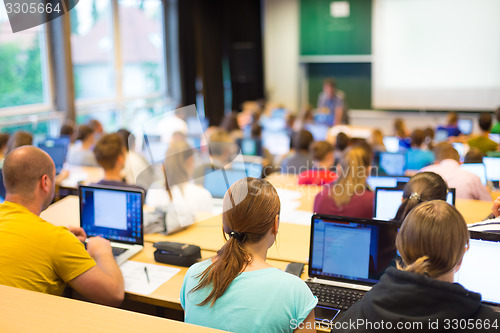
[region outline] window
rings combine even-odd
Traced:
[[[33,104],[42,104],[49,100],[46,91],[48,86],[45,71],[47,65],[46,61],[45,38],[43,26],[40,26],[13,34],[4,6],[0,6],[0,108],[21,106]]]

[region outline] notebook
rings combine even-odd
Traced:
[[[390,220],[394,219],[399,208],[402,202],[403,194],[403,188],[390,188],[378,187],[375,191],[374,216],[375,219],[384,220]],[[450,205],[455,205],[455,188],[449,188],[446,200]]]
[[[334,216],[320,215],[316,214],[312,216],[309,262],[309,278],[306,282],[313,292],[318,296],[319,302],[315,310],[316,320],[323,323],[333,321],[341,311],[345,311],[354,302],[347,302],[347,306],[334,301],[324,301],[324,297],[318,294],[315,290],[322,289],[333,290],[342,293],[352,293],[361,296],[380,280],[381,276],[389,266],[394,266],[397,255],[395,244],[395,239],[400,223]]]
[[[120,265],[137,253],[143,249],[143,204],[144,192],[141,190],[106,186],[79,186],[80,212],[80,225],[85,231],[88,237],[100,236],[110,241],[112,247],[116,262]]]
[[[495,264],[496,260],[500,257],[500,234],[483,232],[470,231],[470,245],[469,249],[465,254],[460,268],[454,277],[454,281],[461,284],[467,289],[481,294],[483,302],[491,305],[500,306],[500,288],[498,288],[498,277],[500,274],[500,266]]]
[[[484,164],[482,163],[465,163],[460,165],[460,167],[465,170],[466,170],[475,174],[480,178],[483,185],[487,185],[486,173],[486,169]]]
[[[43,150],[51,157],[54,162],[56,170],[56,174],[59,174],[63,168],[66,158],[68,150],[69,142],[70,144],[69,138],[64,137],[62,138],[48,139],[38,144],[38,147]]]

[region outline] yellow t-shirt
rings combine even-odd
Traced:
[[[96,264],[85,249],[83,244],[66,227],[56,227],[37,216],[21,205],[5,201],[0,207],[0,284],[56,295],[62,295],[66,283],[90,269]]]

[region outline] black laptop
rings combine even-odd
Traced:
[[[321,323],[332,322],[341,312],[346,310],[376,284],[388,266],[395,266],[398,257],[395,245],[395,239],[400,223],[367,219],[320,215],[316,214],[312,216],[309,262],[309,278],[306,282],[319,301],[315,311],[316,320]]]

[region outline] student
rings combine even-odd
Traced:
[[[90,119],[87,124],[92,130],[96,141],[100,139],[104,133],[104,129],[102,124],[99,120],[95,119]]]
[[[492,133],[496,134],[500,134],[500,105],[495,111],[495,115],[496,121],[495,125],[492,127],[491,132]]]
[[[93,151],[97,162],[104,170],[104,178],[96,184],[100,185],[104,185],[122,187],[128,187],[138,189],[144,189],[140,186],[126,183],[122,176],[122,171],[125,164],[126,154],[126,150],[121,136],[116,133],[104,134],[99,140],[95,146]]]
[[[422,148],[425,138],[425,134],[423,130],[417,129],[412,132],[411,139],[411,147],[407,150],[406,155],[406,161],[407,159],[406,168],[409,170],[419,170],[424,167],[434,163],[434,154],[430,151]]]
[[[462,285],[454,283],[454,274],[459,270],[463,257],[469,246],[469,234],[465,220],[456,208],[441,200],[435,200],[420,204],[411,211],[404,221],[396,238],[396,246],[403,262],[397,268],[389,267],[381,279],[363,298],[348,309],[339,319],[338,325],[352,321],[368,321],[372,323],[392,324],[392,330],[387,329],[382,331],[403,331],[396,329],[398,323],[415,324],[409,331],[448,332],[445,328],[446,320],[452,321],[481,322],[487,320],[491,322],[500,319],[500,315],[488,306],[481,304],[481,295],[465,289]],[[350,328],[346,324],[347,329],[337,330],[343,332],[373,332],[367,326]],[[434,330],[428,325],[431,321],[439,326]],[[482,331],[480,327],[474,326],[473,332]],[[490,332],[497,332],[496,326]],[[415,325],[423,325],[418,330]]]
[[[95,167],[99,166],[92,151],[92,147],[94,146],[95,140],[94,132],[89,126],[85,125],[80,125],[78,129],[76,138],[77,142],[69,148],[67,160],[68,164],[78,166],[88,166]]]
[[[381,130],[379,129],[374,129],[372,132],[370,143],[374,152],[386,152],[386,148],[383,141],[383,135]]]
[[[452,137],[450,136],[456,137],[460,136],[462,134],[459,128],[458,127],[458,115],[456,112],[452,111],[447,114],[447,124],[444,126],[440,126],[436,129],[439,131],[439,130],[443,130],[447,131],[448,137]]]
[[[471,147],[467,153],[464,158],[464,164],[467,163],[483,163],[483,159],[484,155],[482,151],[479,148],[475,147]]]
[[[6,155],[10,152],[16,148],[23,146],[32,145],[33,143],[33,137],[31,133],[24,131],[19,130],[21,131],[17,131],[10,135],[7,142],[7,146]]]
[[[5,202],[0,205],[0,274],[0,284],[61,296],[67,283],[80,294],[92,301],[108,305],[119,306],[124,298],[124,284],[121,272],[114,259],[109,241],[99,237],[92,237],[87,240],[86,250],[82,242],[87,238],[82,228],[73,228],[57,227],[39,217],[40,213],[52,202],[55,190],[55,166],[49,155],[38,148],[31,146],[25,146],[14,150],[6,156],[3,172],[7,194]]]
[[[154,180],[154,173],[147,160],[141,155],[135,151],[135,136],[129,131],[125,129],[121,129],[116,132],[121,137],[125,147],[126,153],[125,165],[122,173],[125,177],[126,182],[130,184],[137,184],[148,188]]]
[[[214,258],[196,264],[190,267],[186,274],[180,295],[181,304],[185,312],[185,322],[233,332],[291,332],[294,323],[314,328],[314,311],[317,301],[307,286],[300,278],[272,267],[266,261],[268,249],[275,243],[279,225],[280,202],[277,192],[270,183],[263,179],[244,178],[232,185],[226,193],[223,205],[223,230],[227,241]],[[311,332],[316,331],[297,329],[293,332]]]
[[[299,132],[295,133],[292,139],[293,146],[294,150],[291,154],[284,158],[281,164],[281,172],[284,173],[299,174],[303,171],[307,170],[311,168],[313,164],[308,151],[309,147],[314,140],[312,135],[309,131],[305,130],[300,130]]]
[[[334,163],[333,148],[331,144],[325,141],[320,141],[311,143],[310,152],[313,159],[313,169],[305,171],[299,174],[298,179],[299,185],[319,185],[321,186],[332,182],[336,180],[337,176],[331,169]]]
[[[9,137],[9,135],[5,133],[0,133],[0,161],[2,164],[5,157],[7,149],[7,144]]]
[[[60,132],[60,137],[66,137],[70,139],[70,143],[72,144],[74,143],[76,138],[75,135],[75,126],[73,122],[71,121],[66,121],[61,125]]]
[[[244,134],[239,125],[238,120],[238,115],[236,112],[232,112],[226,115],[225,115],[221,122],[220,128],[224,129],[231,137],[234,140],[238,139],[243,138]]]
[[[482,113],[479,118],[479,126],[481,130],[481,134],[469,140],[468,141],[469,146],[478,148],[486,155],[487,152],[493,151],[497,151],[498,147],[497,143],[489,138],[489,135],[492,123],[492,119],[491,114],[487,113]]]
[[[407,129],[405,122],[402,118],[396,118],[393,123],[394,133],[394,134],[399,140],[399,146],[400,150],[405,150],[411,147],[410,146],[409,132]]]
[[[180,141],[171,144],[166,153],[163,167],[164,177],[162,181],[153,183],[148,192],[145,203],[149,206],[158,208],[167,214],[166,226],[176,226],[183,223],[187,225],[194,221],[194,214],[198,212],[212,213],[212,197],[209,191],[200,186],[191,183],[194,167],[194,149],[185,142]]]
[[[373,207],[374,195],[365,182],[370,172],[371,158],[371,154],[366,149],[356,146],[349,149],[343,161],[337,169],[338,179],[333,183],[325,185],[322,190],[316,197],[314,203],[314,212],[321,214],[335,215],[365,218],[372,218],[373,214]]]
[[[458,153],[454,148],[451,143],[445,142],[441,142],[435,147],[434,151],[436,160],[434,164],[421,169],[420,171],[430,171],[439,174],[446,182],[450,188],[456,188],[456,198],[465,199],[491,201],[491,197],[485,186],[481,182],[480,178],[476,175],[464,169],[460,168],[460,158]]]
[[[335,141],[334,158],[334,165],[336,165],[340,164],[343,160],[345,152],[349,145],[350,141],[349,137],[343,132],[339,132],[336,137]]]
[[[394,219],[396,222],[402,222],[411,210],[420,203],[433,200],[442,200],[446,201],[448,190],[448,186],[441,176],[433,172],[421,172],[411,177],[407,184],[405,185],[401,204]]]

